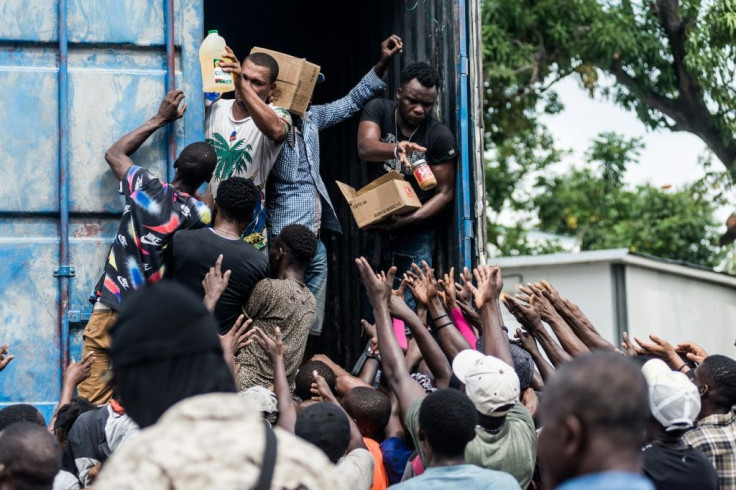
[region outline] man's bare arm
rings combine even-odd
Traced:
[[[407,155],[414,151],[426,152],[426,148],[412,142],[404,141],[397,143],[386,143],[381,141],[381,129],[379,125],[372,121],[361,121],[359,126],[358,135],[358,154],[360,159],[367,162],[383,163],[384,161],[392,159],[400,155]]]
[[[247,81],[242,78],[240,63],[232,50],[226,46],[220,66],[226,72],[232,74],[237,97],[233,108],[235,117],[239,119],[250,116],[258,129],[270,140],[276,142],[283,141],[287,136],[287,131],[282,121],[270,106],[260,98]]]
[[[183,90],[178,89],[168,92],[162,102],[156,115],[134,130],[126,134],[114,143],[105,154],[105,159],[118,180],[122,180],[134,163],[130,157],[153,133],[168,123],[182,117],[186,110],[186,103],[179,107],[185,96]]]
[[[402,414],[405,413],[413,401],[426,396],[424,389],[412,378],[406,367],[403,353],[394,335],[388,305],[395,272],[395,266],[390,270],[387,277],[378,278],[364,257],[359,257],[356,262],[374,312],[379,348],[382,358],[382,367],[390,388],[396,394]]]

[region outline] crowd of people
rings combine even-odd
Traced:
[[[117,141],[104,155],[126,200],[121,222],[92,297],[93,313],[84,331],[83,357],[66,368],[58,406],[49,422],[30,404],[13,404],[0,411],[0,489],[252,488],[257,489],[448,489],[736,489],[736,361],[723,355],[710,355],[692,341],[674,345],[656,336],[644,339],[624,337],[618,347],[602,337],[582,310],[545,281],[524,285],[512,296],[503,291],[502,269],[484,265],[437,275],[431,263],[436,219],[453,199],[456,147],[451,131],[430,115],[441,79],[428,63],[411,63],[403,70],[395,100],[376,98],[387,85],[381,80],[392,57],[403,50],[401,39],[394,35],[382,43],[380,60],[347,96],[330,104],[312,106],[304,116],[296,116],[269,103],[279,65],[264,52],[248,56],[242,65],[228,47],[221,66],[236,80],[235,99],[218,99],[206,110],[207,141],[184,147],[177,160],[175,178],[167,184],[134,163],[131,156],[156,130],[181,117],[186,109],[180,89],[167,94],[155,116]],[[307,351],[310,335],[320,335],[326,300],[327,254],[319,230],[341,228],[319,172],[319,132],[363,110],[357,145],[371,177],[397,169],[415,186],[423,206],[409,215],[394,216],[369,230],[367,245],[354,265],[365,289],[365,349],[354,366],[341,366],[326,355]],[[433,191],[421,191],[406,167],[418,159],[427,159],[439,183]],[[0,372],[14,359],[7,346],[0,348]],[[512,331],[503,323],[502,306],[520,323]]]

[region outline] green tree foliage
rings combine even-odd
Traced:
[[[521,139],[541,130],[535,125],[538,113],[557,109],[544,101],[554,101],[555,97],[547,93],[557,80],[575,73],[585,88],[593,95],[601,72],[611,75],[616,83],[601,92],[633,112],[649,127],[691,132],[703,140],[728,169],[736,168],[736,62],[736,0],[653,0],[638,2],[623,0],[486,0],[483,4],[483,52],[487,86],[487,124],[489,142],[501,145],[501,153],[508,140]]]
[[[662,189],[649,184],[629,188],[623,180],[627,167],[636,161],[643,144],[637,139],[628,139],[612,133],[604,133],[594,140],[588,153],[589,165],[573,169],[561,175],[541,178],[538,187],[539,192],[533,199],[541,230],[557,234],[576,236],[582,250],[628,248],[632,251],[713,267],[719,265],[725,252],[716,246],[718,239],[718,224],[714,218],[714,211],[725,202],[726,189],[723,184],[723,173],[711,171],[708,163],[704,176],[696,182],[678,189]]]

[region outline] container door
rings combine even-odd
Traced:
[[[203,138],[203,109],[197,52],[202,36],[202,0],[25,0],[12,0],[3,4],[0,28],[0,90],[3,94],[3,108],[0,112],[0,157],[4,174],[0,198],[0,345],[8,344],[15,358],[0,375],[0,406],[21,402],[36,404],[48,421],[60,395],[61,373],[67,360],[81,358],[81,333],[92,308],[87,299],[99,277],[122,210],[117,181],[104,160],[105,150],[118,138],[154,115],[168,85],[182,88],[187,95],[188,113],[168,131],[162,128],[132,157],[137,164],[148,167],[163,180],[171,179],[173,158],[184,145]]]

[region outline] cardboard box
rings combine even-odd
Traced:
[[[320,72],[320,67],[303,59],[298,58],[282,53],[254,46],[250,52],[264,52],[275,58],[279,66],[279,74],[277,78],[276,85],[272,98],[274,104],[300,116],[304,114],[308,108],[317,79]]]
[[[410,183],[404,180],[399,172],[393,171],[384,175],[357,191],[348,185],[338,181],[336,183],[349,204],[358,227],[362,228],[379,222],[391,215],[405,214],[421,207],[422,205]]]

